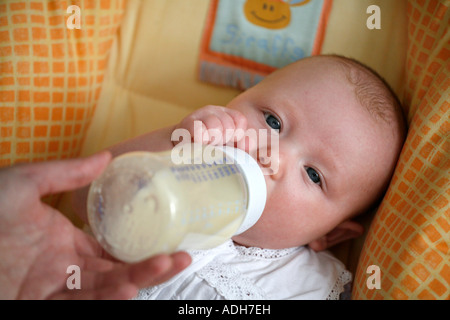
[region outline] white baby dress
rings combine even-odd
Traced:
[[[153,300],[170,300],[174,299],[191,300],[272,300],[297,299],[318,300],[328,299],[337,300],[343,291],[346,284],[350,283],[352,279],[351,275],[340,261],[327,252],[315,252],[308,247],[300,247],[277,250],[241,247],[230,240],[214,249],[188,252],[192,255],[192,264],[186,269],[168,281],[160,285],[140,290],[136,299]]]

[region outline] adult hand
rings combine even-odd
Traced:
[[[0,299],[129,299],[136,295],[138,289],[164,282],[189,265],[191,260],[187,253],[179,252],[172,255],[159,255],[135,264],[125,264],[112,259],[93,238],[74,226],[64,215],[41,201],[42,196],[79,188],[88,184],[100,174],[111,159],[111,155],[105,151],[89,158],[18,165],[0,170]],[[79,266],[80,271],[81,288],[71,290],[67,287],[68,267],[74,265]]]

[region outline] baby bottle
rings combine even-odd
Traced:
[[[88,199],[88,218],[92,231],[105,250],[120,260],[127,262],[137,262],[158,253],[169,253],[180,250],[212,248],[221,244],[232,237],[249,229],[260,217],[264,208],[266,199],[266,186],[264,176],[257,162],[247,153],[239,149],[224,146],[218,147],[196,144],[183,144],[165,152],[133,152],[121,155],[113,160],[98,179],[91,184]]]

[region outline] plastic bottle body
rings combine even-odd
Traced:
[[[213,248],[232,237],[239,229],[247,213],[249,196],[247,182],[240,166],[235,163],[174,164],[171,151],[159,153],[138,152],[126,154],[115,159],[98,179],[92,183],[88,200],[88,216],[91,227],[98,240],[109,253],[121,260],[128,262],[137,262],[158,253],[169,253],[178,250]]]

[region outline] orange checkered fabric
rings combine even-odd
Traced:
[[[109,51],[123,15],[125,4],[124,0],[69,0],[29,1],[8,0],[0,2],[0,166],[5,166],[20,162],[26,162],[68,158],[78,156],[87,129],[95,109],[101,88]],[[66,11],[70,5],[76,5],[80,9],[81,29],[69,29],[67,22],[76,11]]]
[[[377,213],[368,233],[360,258],[354,283],[353,299],[450,299],[450,293],[450,145],[449,141],[450,123],[450,42],[449,27],[450,13],[448,1],[426,0],[410,0],[407,12],[409,21],[408,30],[407,79],[404,100],[408,110],[409,133],[390,187]],[[380,271],[380,290],[367,284],[372,272],[368,273],[367,268],[372,265],[378,266]]]

